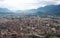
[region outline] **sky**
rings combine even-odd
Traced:
[[[11,10],[22,10],[35,9],[41,7],[43,7],[47,5],[56,5],[60,4],[60,0],[0,0],[0,8],[7,8]]]

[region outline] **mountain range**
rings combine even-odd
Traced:
[[[0,14],[12,14],[14,13],[10,10],[6,8],[0,8]]]
[[[18,10],[14,12],[17,13],[23,14],[22,13],[29,15],[53,15],[60,16],[60,5],[46,5],[48,6],[38,8],[36,9],[26,10],[24,11]],[[10,10],[6,8],[0,8],[0,14],[10,14],[15,13],[13,12]]]
[[[50,5],[40,8],[37,9],[38,11],[44,13],[42,14],[51,15],[60,15],[60,5]]]

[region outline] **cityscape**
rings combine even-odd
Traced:
[[[60,38],[60,0],[0,0],[0,38]]]
[[[43,17],[39,17],[39,16],[29,16],[29,17],[28,16],[13,16],[13,15],[2,16],[2,17],[0,17],[0,38],[46,38],[47,35],[50,34],[51,36],[49,38],[55,38],[56,37],[56,38],[60,38],[60,18],[59,19],[55,19],[55,18],[43,18]],[[34,35],[34,36],[33,36]],[[48,37],[47,38],[48,38]]]

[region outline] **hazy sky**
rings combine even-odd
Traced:
[[[47,5],[55,5],[60,4],[60,0],[0,0],[0,9],[1,7],[4,8],[8,8],[12,10],[16,10],[14,9],[18,10],[22,10],[33,9],[40,7],[43,7]]]

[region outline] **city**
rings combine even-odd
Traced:
[[[0,38],[60,38],[60,0],[0,0]]]
[[[25,16],[15,16],[11,15],[11,17],[9,14],[8,16],[4,16],[0,17],[0,21],[1,19],[0,24],[0,38],[33,38],[33,34],[35,38],[45,38],[48,34],[52,35],[48,38],[59,38],[60,36],[60,19],[47,18],[43,18],[38,16],[29,16],[31,17]]]

